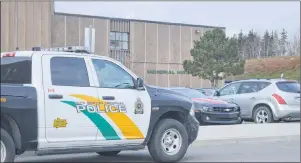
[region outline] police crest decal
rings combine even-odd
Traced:
[[[138,97],[135,103],[135,112],[133,113],[138,114],[143,114],[144,112],[143,107],[144,107],[142,102],[140,98]]]

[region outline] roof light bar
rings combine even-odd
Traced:
[[[91,52],[90,52],[88,47],[82,46],[71,46],[67,47],[63,47],[49,48],[41,49],[41,51],[50,51],[65,52],[69,52],[82,53],[91,54]]]

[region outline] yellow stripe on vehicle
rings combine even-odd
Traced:
[[[120,130],[125,138],[128,139],[143,139],[144,137],[144,136],[136,124],[124,113],[123,113],[117,112],[119,113],[105,113],[116,125]],[[107,102],[98,98],[97,98],[90,96],[79,94],[72,94],[71,96],[81,99],[88,102],[97,102],[105,104],[107,104]],[[105,108],[101,104],[100,108],[101,110]]]

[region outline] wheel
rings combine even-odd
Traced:
[[[1,138],[0,142],[1,146],[1,153],[0,158],[1,156],[1,162],[14,162],[15,156],[15,145],[13,140],[9,133],[5,130],[1,128]]]
[[[183,124],[182,125],[179,121],[172,119],[162,119],[156,126],[154,130],[148,145],[149,152],[150,154],[156,162],[177,162],[181,160],[184,156],[187,150],[188,146],[188,135],[186,130]]]
[[[254,113],[253,118],[255,123],[270,123],[274,122],[273,115],[269,108],[266,106],[261,105],[261,106],[256,107]]]
[[[236,123],[238,124],[242,124],[244,120],[240,118],[238,122]]]
[[[104,156],[114,156],[118,155],[121,151],[110,151],[108,152],[97,152],[97,154]]]

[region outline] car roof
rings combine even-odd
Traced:
[[[231,82],[231,83],[246,82],[266,82],[275,83],[281,81],[297,81],[295,80],[290,80],[283,78],[273,78],[271,79],[251,79],[239,80]]]

